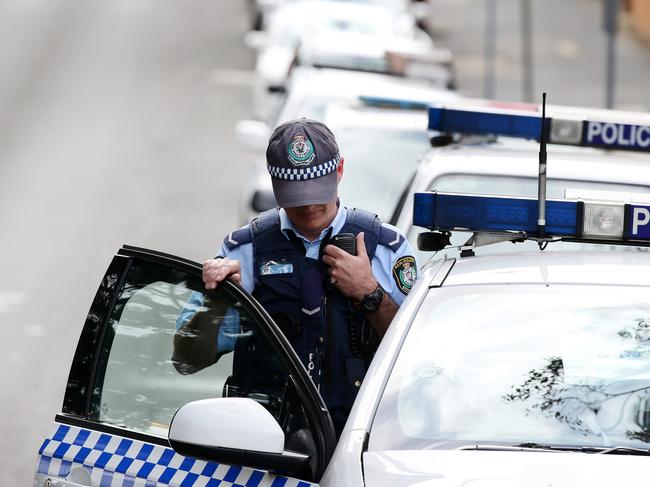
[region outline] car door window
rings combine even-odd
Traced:
[[[282,407],[286,403],[289,372],[259,332],[258,325],[250,312],[226,286],[214,293],[205,296],[200,278],[187,272],[152,262],[134,259],[112,309],[102,342],[91,390],[89,419],[143,433],[166,437],[174,413],[180,406],[195,400],[227,396],[250,397],[266,407],[285,428],[288,414]],[[178,354],[179,338],[189,342],[183,353]]]

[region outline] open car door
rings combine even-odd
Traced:
[[[225,282],[212,292],[204,290],[199,263],[148,250],[125,246],[114,257],[99,287],[87,317],[72,364],[61,413],[56,415],[53,429],[40,448],[34,486],[214,486],[218,485],[275,486],[313,486],[323,474],[335,446],[335,433],[325,405],[291,346],[262,307],[236,284]]]

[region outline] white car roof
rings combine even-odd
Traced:
[[[320,68],[304,66],[294,68],[291,76],[289,90],[298,90],[315,94],[321,93],[325,95],[341,93],[349,93],[353,96],[366,95],[370,96],[380,92],[386,96],[391,95],[396,98],[415,99],[421,99],[418,95],[427,96],[424,100],[436,101],[432,97],[439,97],[443,100],[441,103],[458,101],[463,99],[462,95],[450,90],[438,88],[422,81],[391,75],[379,73],[374,73],[332,68]]]
[[[293,70],[286,99],[279,111],[278,123],[301,115],[297,111],[304,100],[319,98],[325,99],[354,100],[360,96],[397,97],[406,97],[429,101],[452,102],[462,99],[462,96],[455,92],[441,88],[437,88],[422,81],[405,79],[401,77],[384,74],[325,68],[303,67],[298,67]],[[425,124],[422,130],[427,130]]]

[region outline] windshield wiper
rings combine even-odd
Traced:
[[[592,447],[552,446],[529,442],[516,445],[478,444],[461,446],[456,449],[461,450],[498,451],[537,451],[560,452],[578,452],[600,454],[639,455],[645,455],[650,456],[650,450],[638,448],[621,446],[609,447]]]
[[[650,455],[650,450],[646,449],[636,448],[632,447],[614,446],[616,447],[585,447],[581,448],[581,451],[588,452],[592,452],[596,454],[608,454],[631,455]]]
[[[550,446],[540,445],[533,443],[526,443],[518,445],[483,444],[466,445],[456,448],[458,450],[467,450],[490,451],[531,451],[536,450],[557,451],[557,449]]]

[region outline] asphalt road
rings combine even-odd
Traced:
[[[233,127],[236,120],[249,116],[252,55],[242,44],[247,21],[242,0],[93,0],[0,0],[0,340],[4,352],[0,356],[0,469],[3,485],[30,486],[38,448],[61,404],[70,363],[85,316],[100,279],[112,256],[123,243],[152,248],[201,261],[215,253],[223,235],[236,225],[235,204],[248,156],[234,144]]]

